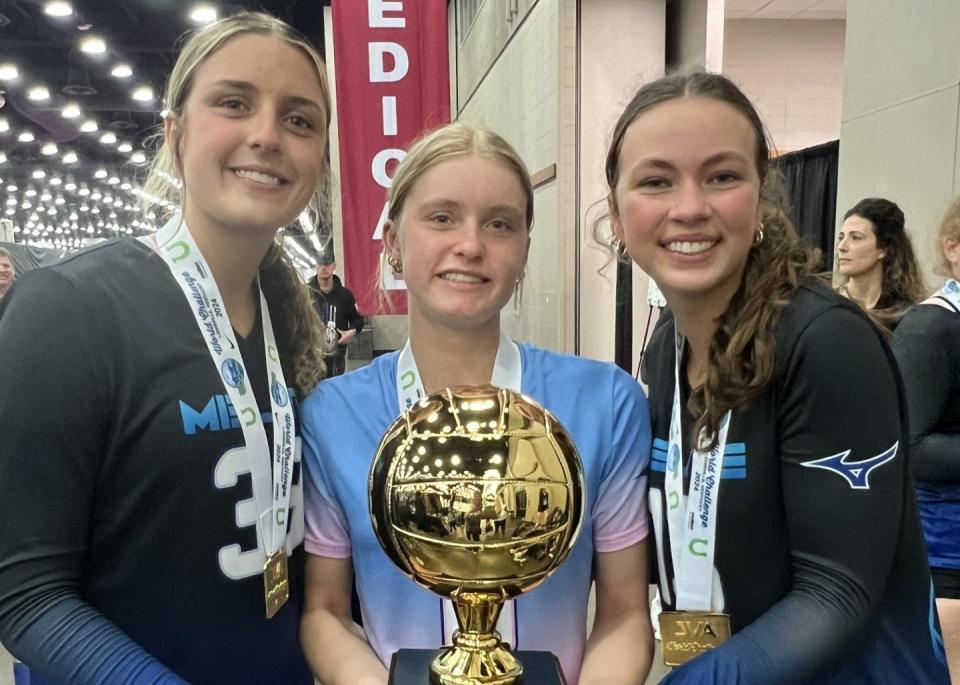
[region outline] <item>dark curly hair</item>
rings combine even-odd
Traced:
[[[854,215],[869,221],[872,225],[878,248],[884,252],[884,257],[881,261],[882,269],[882,293],[875,310],[882,310],[892,307],[902,310],[903,303],[908,302],[912,304],[922,300],[927,293],[910,238],[906,231],[904,214],[897,204],[884,198],[866,198],[861,200],[844,214],[844,221]]]

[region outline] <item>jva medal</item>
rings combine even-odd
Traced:
[[[721,613],[686,611],[667,611],[660,615],[660,627],[664,663],[668,666],[679,666],[702,653],[719,645],[729,639],[731,632],[729,616]]]
[[[285,551],[281,549],[268,557],[263,569],[264,589],[266,608],[266,618],[270,619],[274,617],[282,606],[286,603],[289,597],[289,587],[287,557]]]

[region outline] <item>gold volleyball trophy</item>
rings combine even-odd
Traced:
[[[516,392],[491,386],[452,388],[421,399],[387,428],[371,468],[368,493],[371,518],[382,548],[399,568],[421,585],[454,602],[459,628],[453,637],[454,645],[443,649],[430,665],[430,682],[439,685],[506,685],[522,682],[523,665],[502,643],[495,627],[503,602],[539,585],[564,561],[579,534],[584,508],[584,476],[574,442],[554,416],[536,402]],[[553,676],[536,682],[563,682],[554,656],[541,652],[522,653],[549,657]],[[391,682],[398,682],[395,655]],[[421,672],[416,683],[424,683],[426,673]]]

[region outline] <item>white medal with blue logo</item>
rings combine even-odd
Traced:
[[[521,354],[518,345],[501,331],[498,349],[490,383],[495,386],[521,392],[522,372]],[[396,382],[399,408],[401,412],[407,411],[426,394],[418,371],[409,339],[398,357]],[[516,607],[516,599],[504,603],[496,628],[500,635],[516,649],[519,637]],[[444,645],[452,645],[453,633],[458,625],[454,604],[448,599],[441,599],[441,638]]]
[[[705,451],[698,444],[691,454],[689,495],[683,495],[683,456],[679,373],[683,352],[679,336],[675,332],[675,383],[670,425],[667,462],[664,480],[671,558],[673,563],[675,611],[666,611],[659,615],[664,661],[669,666],[679,665],[720,644],[731,636],[729,617],[722,613],[722,600],[714,590],[714,563],[718,509],[718,497],[724,453],[731,417],[729,410],[719,424],[716,447]],[[698,438],[700,445],[706,440],[702,431]]]
[[[960,282],[954,279],[949,279],[941,290],[920,304],[931,304],[939,306],[956,313],[960,313]]]
[[[187,300],[240,423],[250,461],[254,497],[258,510],[258,531],[266,559],[264,566],[264,588],[267,618],[272,618],[289,598],[289,586],[285,543],[294,457],[295,431],[294,415],[283,374],[266,300],[258,285],[267,370],[270,380],[270,397],[273,420],[273,448],[272,455],[261,416],[217,285],[185,222],[178,213],[154,235],[143,239],[165,261]]]

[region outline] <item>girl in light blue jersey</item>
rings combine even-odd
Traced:
[[[427,135],[412,147],[394,175],[384,242],[387,264],[406,282],[409,296],[409,340],[403,351],[379,357],[369,367],[322,383],[304,405],[308,579],[302,644],[316,676],[327,685],[388,682],[386,666],[400,648],[436,648],[449,643],[455,622],[446,601],[413,583],[387,558],[374,536],[367,505],[367,475],[383,432],[418,396],[453,386],[491,383],[521,391],[552,411],[572,435],[583,461],[587,490],[587,511],[580,537],[566,562],[543,585],[507,604],[497,628],[514,649],[556,653],[568,682],[643,683],[651,660],[652,640],[647,608],[647,571],[645,477],[650,442],[648,410],[640,387],[617,367],[514,343],[501,332],[499,314],[524,276],[533,216],[533,192],[529,175],[517,154],[496,134],[452,123]],[[355,630],[349,604],[354,574],[362,611],[365,635]],[[592,580],[597,582],[596,619],[587,638],[587,601]]]

